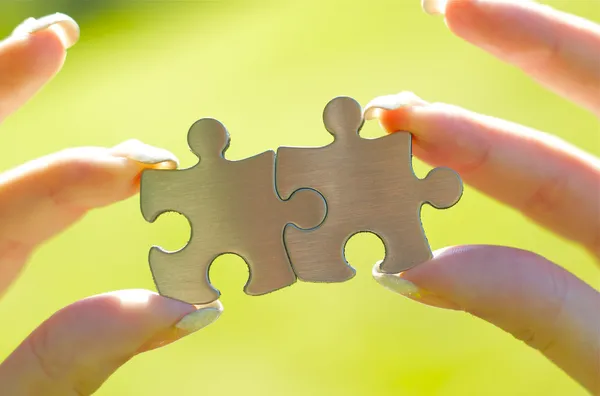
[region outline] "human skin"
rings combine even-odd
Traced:
[[[549,135],[524,127],[445,104],[428,103],[410,92],[375,99],[365,108],[366,118],[376,118],[388,133],[402,130],[414,133],[415,155],[434,166],[448,166],[459,171],[466,183],[518,210],[549,229],[584,246],[592,254],[600,258],[599,214],[600,165],[598,159]],[[436,251],[434,259],[399,275],[382,274],[374,267],[374,278],[385,287],[420,302],[442,308],[464,310],[503,329],[537,349],[594,394],[600,394],[600,297],[597,291],[557,265],[536,254],[501,246],[458,246]],[[64,308],[43,323],[0,365],[0,388],[9,395],[88,395],[94,393],[111,374],[135,355],[165,345],[217,320],[223,306],[198,307],[168,299],[146,290],[125,290],[87,298]],[[139,173],[145,168],[176,167],[177,159],[170,153],[132,140],[113,148],[72,148],[29,163],[0,175],[0,296],[14,281],[36,247],[83,217],[87,211],[113,204],[138,192]],[[445,14],[446,23],[454,34],[516,66],[546,86],[600,116],[600,28],[589,22],[538,5],[503,1],[450,0],[447,4],[428,1],[424,5],[429,12]],[[80,33],[75,22],[62,14],[31,21],[16,30],[16,36],[0,43],[0,122],[22,106],[61,69],[68,48],[76,42]],[[579,202],[575,207],[567,205],[570,199]]]
[[[546,133],[448,104],[427,102],[410,91],[376,98],[365,106],[365,119],[377,119],[386,132],[407,131],[413,133],[414,155],[432,166],[447,166],[458,171],[465,182],[485,194],[519,211],[535,222],[562,237],[579,244],[596,258],[600,260],[600,159]],[[428,305],[466,311],[501,328],[540,352],[594,395],[600,395],[600,292],[558,265],[532,252],[501,246],[464,245],[444,248],[434,253],[434,258],[401,274],[383,274],[377,264],[373,269],[374,278],[386,288]],[[452,33],[522,71],[545,87],[600,116],[600,26],[589,21],[531,1],[503,0],[426,0],[421,3],[426,12],[441,16]]]
[[[30,334],[0,366],[0,393],[13,396],[30,395],[91,395],[117,369],[137,354],[166,345],[214,322],[222,312],[222,305],[218,302],[204,306],[195,306],[167,298],[147,290],[121,290],[80,300],[58,311]],[[91,210],[115,203],[138,193],[140,172],[148,168],[175,168],[178,164],[177,157],[165,150],[149,146],[135,140],[129,140],[113,148],[91,147],[71,148],[30,162],[0,175],[0,297],[16,279],[35,248],[75,223]],[[17,28],[12,36],[0,43],[0,122],[27,102],[61,69],[66,57],[66,51],[79,39],[79,26],[69,17],[60,13],[39,19],[29,19]]]

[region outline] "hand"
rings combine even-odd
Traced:
[[[409,131],[414,135],[414,155],[433,166],[448,166],[459,172],[466,183],[519,211],[550,230],[585,247],[595,258],[600,258],[600,160],[552,136],[521,126],[446,104],[426,102],[409,92],[374,99],[365,109],[365,118],[377,118],[386,132]],[[497,326],[537,349],[593,394],[600,395],[600,293],[567,271],[534,253],[500,246],[457,246],[443,249],[434,253],[433,259],[401,274],[382,274],[376,265],[373,272],[375,279],[387,288],[426,304],[449,309],[464,310]],[[450,30],[456,35],[517,67],[551,90],[600,115],[600,26],[536,3],[523,1],[449,0],[444,8],[439,6],[445,2],[423,1],[426,10],[443,14]]]
[[[13,396],[26,395],[90,395],[118,368],[135,355],[170,343],[215,321],[223,309],[218,301],[207,306],[199,307],[163,297],[147,290],[122,290],[81,300],[59,311],[37,328],[0,366],[0,393]],[[111,149],[94,147],[69,149],[31,162],[0,175],[0,296],[16,278],[35,248],[80,219],[90,210],[111,204],[129,197],[138,192],[140,172],[146,168],[177,167],[177,160],[170,152],[148,146],[136,141],[128,141]],[[79,39],[79,29],[75,21],[65,15],[57,14],[37,20],[29,20],[19,27],[11,37],[0,43],[0,121],[21,106],[60,70],[66,57],[66,50]]]

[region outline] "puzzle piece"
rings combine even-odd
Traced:
[[[230,137],[225,127],[217,120],[207,118],[194,122],[188,133],[188,143],[191,149],[201,160],[194,166],[183,170],[145,170],[141,178],[141,208],[144,218],[153,223],[160,214],[170,211],[178,212],[189,220],[192,230],[190,240],[184,248],[176,252],[168,252],[156,246],[150,250],[149,259],[151,269],[159,294],[194,304],[212,303],[221,293],[211,285],[208,273],[210,265],[216,257],[224,253],[236,253],[244,259],[250,270],[250,276],[244,290],[249,295],[261,295],[293,284],[297,280],[288,258],[283,240],[284,229],[289,228],[302,232],[288,224],[307,229],[318,226],[324,219],[326,211],[325,201],[319,193],[309,189],[303,189],[288,195],[291,199],[284,201],[278,196],[274,184],[275,151],[268,151],[240,161],[230,161],[223,158],[230,142]]]
[[[301,232],[292,228],[286,229],[284,239],[294,270],[300,280],[316,282],[342,282],[355,276],[355,270],[349,266],[344,256],[344,248],[349,238],[359,232],[371,232],[379,236],[385,246],[386,254],[380,270],[390,273],[397,273],[408,269],[431,258],[432,254],[420,220],[420,208],[425,202],[439,209],[452,207],[460,199],[463,189],[461,180],[457,173],[447,168],[438,168],[430,171],[425,179],[417,179],[412,168],[411,137],[409,133],[399,132],[376,139],[363,139],[359,134],[364,122],[361,107],[353,98],[338,97],[328,103],[323,114],[325,127],[335,140],[327,146],[314,148],[280,147],[277,152],[276,167],[276,185],[281,197],[285,199],[294,191],[302,187],[314,188],[323,195],[327,203],[327,218],[318,228],[310,232]]]

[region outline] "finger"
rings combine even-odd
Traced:
[[[74,20],[63,14],[55,14],[38,19],[30,18],[18,27],[9,38],[0,43],[0,121],[20,107],[33,96],[62,68],[66,55],[66,50],[77,42],[79,35],[79,27]]]
[[[399,275],[384,274],[378,271],[378,264],[374,269],[374,277],[381,284],[389,289],[429,305],[466,311],[501,328],[539,351],[594,394],[600,393],[600,322],[598,318],[600,303],[600,293],[562,268],[533,253],[504,247],[488,246],[464,246],[445,249],[436,253],[433,259]]]
[[[438,1],[424,0],[423,5],[427,12],[445,14],[446,24],[455,35],[483,49],[501,60],[518,67],[544,86],[600,115],[600,26],[582,18],[559,11],[548,6],[531,1],[509,0],[458,0]]]
[[[176,158],[166,150],[155,148],[134,140],[130,140],[111,149],[94,147],[70,149],[38,159],[0,175],[0,295],[4,291],[20,271],[26,260],[36,246],[65,229],[78,220],[91,209],[105,206],[130,197],[139,190],[139,178],[142,171],[147,168],[176,168],[178,163]]]
[[[365,107],[365,119],[378,118],[386,132],[407,131],[414,135],[414,155],[434,166],[447,166],[456,170],[467,183],[500,201],[517,209],[538,223],[569,239],[581,244],[600,258],[600,173],[600,160],[553,136],[509,122],[478,114],[450,105],[438,103],[430,104],[409,92],[376,98]]]
[[[192,305],[163,297],[145,290],[125,290],[101,295],[79,301],[59,311],[40,326],[0,365],[0,379],[3,394],[18,395],[91,395],[120,367],[137,354],[166,345],[204,327],[217,320],[222,311],[222,306],[218,301],[198,310]]]

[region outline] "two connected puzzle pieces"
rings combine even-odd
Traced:
[[[427,203],[439,209],[449,208],[457,203],[463,192],[462,182],[457,173],[447,168],[435,168],[423,179],[418,179],[412,170],[411,133],[397,132],[375,139],[364,139],[359,134],[364,122],[361,105],[351,98],[338,96],[326,105],[323,115],[325,127],[335,140],[325,147],[282,147],[238,161],[224,159],[231,137],[222,123],[210,117],[194,122],[188,133],[188,145],[200,160],[194,167],[181,170],[144,170],[141,179],[141,211],[146,221],[153,222],[164,212],[176,212],[186,216],[193,230],[188,244],[178,252],[168,252],[156,246],[150,250],[149,261],[156,287],[162,295],[195,304],[206,304],[218,299],[221,293],[211,285],[208,274],[211,263],[221,254],[234,253],[243,258],[250,270],[250,277],[243,291],[250,295],[262,295],[291,285],[298,279],[308,282],[344,282],[354,277],[355,271],[344,258],[344,246],[353,235],[360,232],[373,232],[383,241],[386,254],[380,270],[389,273],[398,273],[430,259],[432,254],[420,220],[421,205]]]

